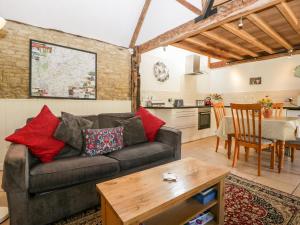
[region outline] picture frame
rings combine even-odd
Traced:
[[[261,85],[262,83],[262,78],[260,77],[251,77],[249,80],[249,84],[252,85]]]
[[[97,100],[97,53],[47,42],[31,39],[30,40],[30,57],[29,67],[30,71],[29,82],[29,97],[34,98],[70,99],[85,100]]]

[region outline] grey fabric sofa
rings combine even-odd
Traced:
[[[159,131],[155,142],[133,145],[107,155],[88,157],[82,155],[72,156],[72,150],[70,146],[65,147],[55,161],[45,164],[40,163],[36,158],[31,155],[26,146],[15,144],[11,144],[6,155],[4,166],[3,182],[2,186],[7,194],[11,225],[39,225],[48,224],[77,213],[89,208],[99,205],[99,197],[96,191],[95,184],[107,180],[170,162],[181,158],[181,132],[172,128],[162,127]],[[129,113],[121,114],[102,114],[95,116],[84,117],[94,121],[94,128],[99,128],[112,127],[114,119],[126,119],[135,115]]]

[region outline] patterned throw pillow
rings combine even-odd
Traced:
[[[122,127],[115,127],[115,128],[93,129],[87,129],[83,130],[83,132],[85,140],[85,153],[90,156],[100,155],[119,150],[123,148],[123,134],[124,128]]]

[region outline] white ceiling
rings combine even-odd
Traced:
[[[89,37],[121,46],[128,47],[142,8],[144,4],[144,0],[54,0],[0,0],[0,16],[5,18],[22,22],[46,28],[50,28],[87,37]],[[198,16],[181,5],[175,0],[153,0],[150,6],[137,42],[139,44],[151,39],[163,33]],[[188,0],[196,6],[200,7],[200,0]]]

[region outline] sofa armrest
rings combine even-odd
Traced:
[[[156,141],[172,146],[174,149],[174,156],[176,160],[181,159],[181,138],[182,132],[179,130],[172,128],[164,126],[158,131],[156,138]]]
[[[13,193],[21,192],[25,192],[28,190],[29,184],[29,154],[28,149],[25,145],[15,144],[11,144],[6,154],[5,160],[4,161],[4,165],[2,183],[2,188],[7,192],[15,192]]]

